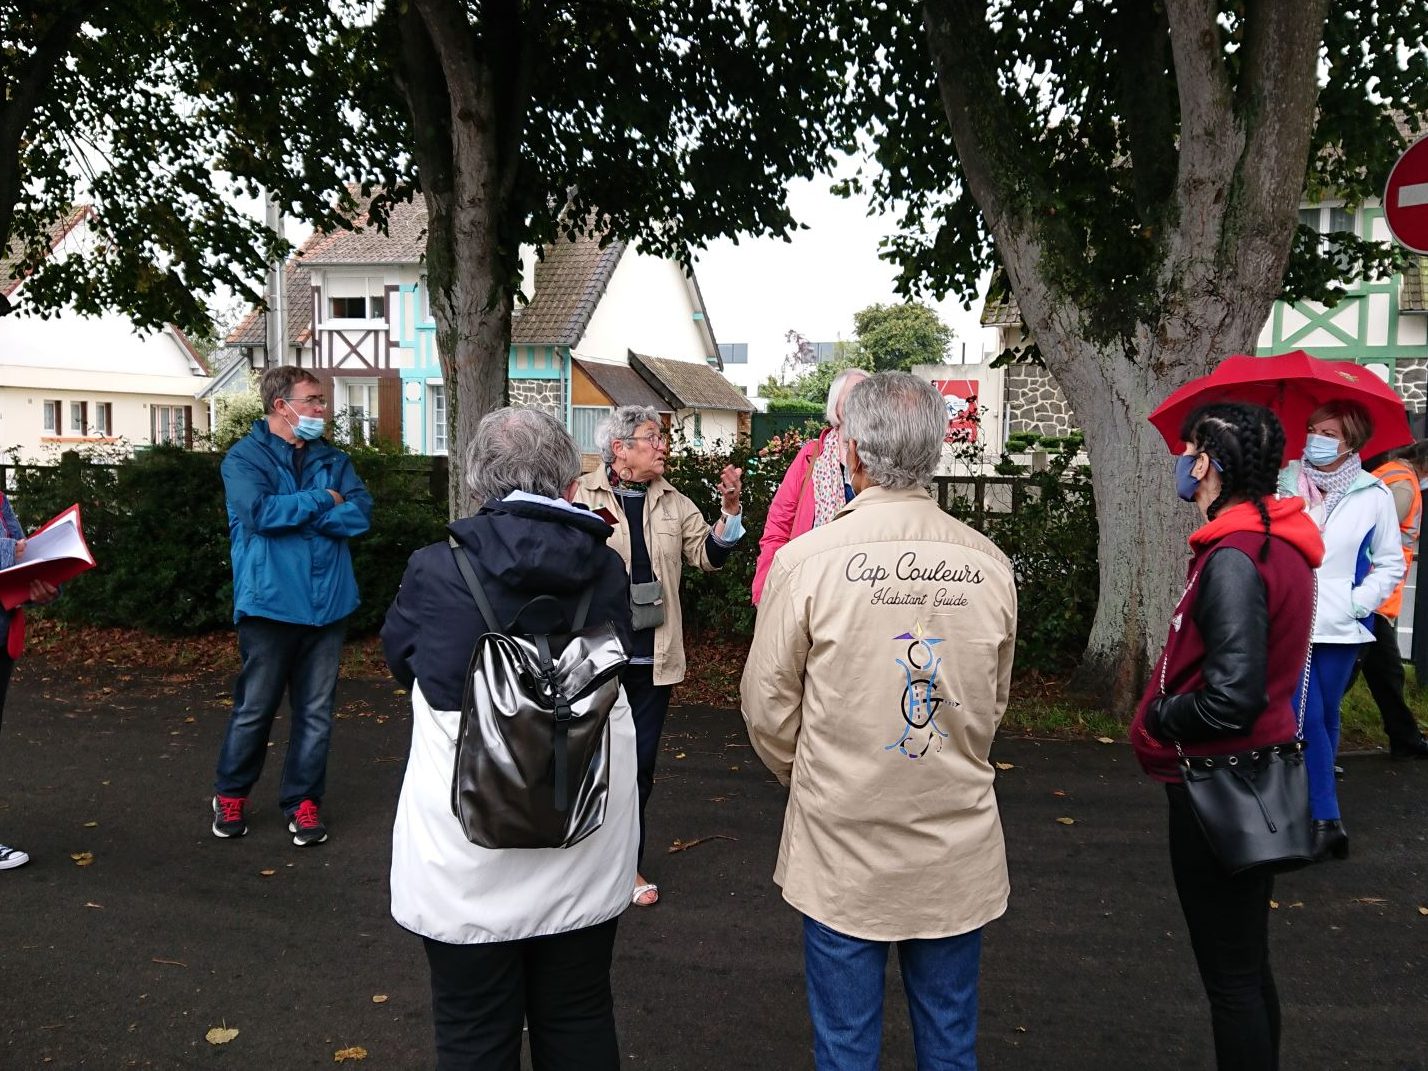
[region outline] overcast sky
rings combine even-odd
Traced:
[[[894,219],[869,215],[866,200],[840,198],[829,191],[832,178],[825,176],[812,181],[797,180],[789,187],[790,210],[808,229],[799,232],[791,242],[769,239],[716,242],[696,260],[696,272],[716,338],[722,343],[749,342],[751,363],[771,368],[780,364],[789,347],[783,335],[793,328],[815,342],[851,338],[854,313],[868,305],[902,300],[893,292],[894,268],[878,257],[878,242],[896,229]],[[978,321],[979,303],[967,312],[951,297],[933,306],[956,334],[952,356],[957,359],[965,342],[968,360],[975,360],[981,349],[983,334]]]

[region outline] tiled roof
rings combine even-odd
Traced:
[[[284,269],[284,296],[287,325],[286,337],[289,344],[303,344],[310,340],[312,323],[311,271],[306,262],[290,259]],[[266,320],[262,309],[255,304],[225,339],[225,344],[232,346],[266,346]],[[321,240],[327,236],[314,236]]]
[[[1011,290],[1004,271],[998,270],[992,276],[987,297],[984,303],[980,319],[982,326],[1015,326],[1022,323],[1022,319],[1017,301]]]
[[[543,259],[536,264],[533,300],[519,312],[512,325],[512,344],[573,346],[580,340],[625,248],[625,242],[612,242],[601,249],[598,238],[581,238],[574,241],[562,240],[543,248]]]
[[[636,370],[626,365],[612,364],[572,358],[584,373],[606,394],[616,406],[649,406],[662,413],[670,413],[674,411],[670,404],[650,387]]]
[[[8,297],[17,289],[24,279],[13,277],[23,259],[24,249],[19,240],[12,240],[0,259],[0,294]],[[86,203],[75,207],[52,224],[49,231],[49,246],[52,253],[70,232],[83,221],[95,215],[94,208]]]
[[[631,352],[629,356],[631,366],[644,378],[646,382],[678,409],[713,409],[752,412],[756,407],[730,382],[706,364],[636,354]]]
[[[424,201],[419,197],[392,205],[387,217],[387,233],[383,234],[375,225],[367,222],[371,198],[358,197],[352,219],[364,222],[352,230],[338,230],[324,236],[324,240],[304,256],[308,265],[373,264],[418,264],[424,260],[426,248],[427,214]]]
[[[1400,294],[1400,312],[1428,312],[1428,258],[1414,256],[1405,269]]]

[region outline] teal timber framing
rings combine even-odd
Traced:
[[[507,379],[563,379],[569,356],[569,347],[550,345],[514,345],[510,346]]]
[[[1258,347],[1256,353],[1261,356],[1302,349],[1324,359],[1351,360],[1361,364],[1382,364],[1388,368],[1391,383],[1397,383],[1399,360],[1428,358],[1428,345],[1401,343],[1403,319],[1399,304],[1401,275],[1382,281],[1356,281],[1347,287],[1344,297],[1336,304],[1320,310],[1307,303],[1276,301],[1272,308],[1270,321],[1271,339],[1269,345]],[[1381,208],[1364,207],[1358,215],[1361,237],[1371,237],[1374,221],[1382,216]],[[1372,340],[1372,307],[1375,303],[1387,311],[1382,342]],[[1288,310],[1303,318],[1303,323],[1287,329],[1285,322]],[[1310,344],[1305,341],[1316,334],[1327,335],[1335,341],[1326,344],[1322,338]]]

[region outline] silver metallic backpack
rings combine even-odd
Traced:
[[[603,822],[608,800],[609,762],[609,718],[619,693],[620,675],[629,660],[612,623],[584,628],[594,588],[584,591],[570,627],[559,599],[541,595],[524,606],[508,630],[501,627],[464,549],[451,539],[454,558],[487,627],[473,649],[465,680],[452,786],[452,809],[470,843],[495,849],[569,847],[593,833]]]

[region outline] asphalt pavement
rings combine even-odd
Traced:
[[[222,842],[208,832],[211,772],[227,713],[229,680],[207,673],[177,679],[111,667],[77,673],[27,658],[17,669],[0,738],[0,839],[31,852],[30,865],[0,874],[0,1069],[412,1069],[432,1067],[427,979],[420,943],[387,916],[389,836],[411,728],[406,699],[389,679],[342,682],[324,811],[332,838],[321,846],[295,848],[275,803],[286,721],[278,722],[272,764],[256,792],[249,836]],[[1126,744],[999,739],[994,751],[1013,885],[1010,912],[986,930],[979,1053],[984,1070],[1212,1068],[1208,1014],[1169,877],[1162,791],[1141,776]],[[770,882],[785,796],[748,747],[737,711],[677,707],[671,714],[651,815],[649,875],[664,891],[658,907],[628,910],[620,924],[614,982],[624,1067],[672,1071],[811,1068],[797,917]],[[1349,756],[1341,795],[1353,856],[1279,879],[1271,952],[1284,1008],[1284,1069],[1428,1069],[1428,764]],[[895,964],[890,964],[883,1068],[915,1066]],[[205,1039],[213,1027],[238,1031],[220,1046]]]

